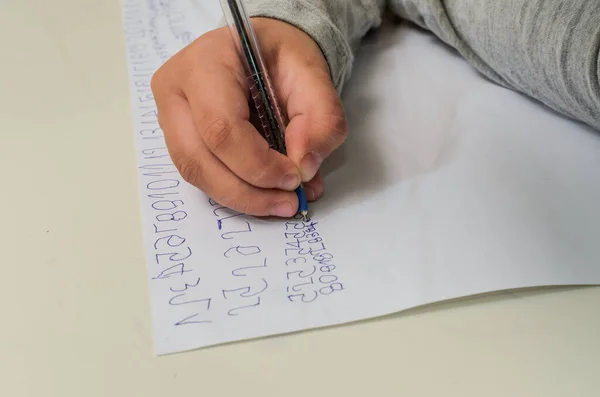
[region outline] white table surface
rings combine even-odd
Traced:
[[[119,1],[67,0],[3,0],[0,15],[0,165],[2,179],[0,192],[2,267],[0,282],[0,396],[145,396],[368,396],[600,396],[600,288],[548,289],[494,294],[432,305],[374,321],[212,348],[158,358],[152,353],[152,336],[135,165],[135,155]]]

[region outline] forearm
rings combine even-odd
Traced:
[[[311,36],[320,47],[329,65],[331,76],[336,88],[340,92],[351,73],[354,57],[354,53],[362,37],[371,29],[380,26],[385,0],[252,0],[247,5],[250,16],[257,17],[268,17],[281,20],[296,26]]]
[[[447,43],[454,47],[478,70],[492,80],[507,87],[525,94],[568,116],[600,129],[600,2],[595,0],[470,0],[393,0],[390,4],[393,11],[432,31]]]
[[[506,85],[537,99],[562,113],[600,129],[600,3],[596,0],[570,0],[566,2],[558,0],[505,0],[501,2],[489,0],[479,2],[482,8],[466,7],[458,0],[453,0],[446,7],[460,35],[467,40],[473,52],[502,78]],[[482,13],[483,9],[492,15],[486,18]]]

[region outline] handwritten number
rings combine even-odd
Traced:
[[[207,320],[202,320],[188,321],[198,316],[200,314],[198,313],[195,314],[187,317],[174,324],[176,326],[186,325],[193,324],[197,324],[210,323],[213,321]]]
[[[149,87],[150,85],[150,81],[147,79],[143,79],[145,80],[138,80],[134,82],[135,86],[138,87]],[[143,59],[145,55],[141,54],[135,55],[135,54],[131,56],[134,59]],[[146,117],[150,114],[143,114],[142,117]]]
[[[324,253],[314,257],[313,259],[320,263],[323,262],[327,262],[333,259],[333,255],[332,255],[328,253]]]
[[[261,301],[260,302],[260,297],[257,297],[257,302],[254,304],[243,306],[231,309],[228,311],[228,315],[233,316],[237,316],[238,314],[239,313],[234,313],[240,310],[245,309],[252,307],[259,306]]]
[[[186,282],[184,288],[180,290],[174,289],[172,287],[170,288],[171,292],[178,293],[186,291],[190,287],[197,287],[202,279],[198,278],[195,284],[187,284]]]
[[[213,214],[220,219],[217,220],[217,225],[219,230],[222,230],[224,221],[230,219],[244,215],[241,213],[234,212],[232,215],[230,215],[220,218],[218,214],[216,213],[220,210],[224,210],[228,211],[225,213],[229,213],[233,211],[226,207],[220,207],[213,210]]]
[[[288,296],[288,300],[291,302],[296,302],[299,300],[304,303],[308,303],[312,302],[317,299],[318,295],[317,291],[312,290],[310,291],[312,292],[307,295],[306,293],[291,295]]]
[[[222,290],[223,295],[225,299],[228,299],[227,293],[237,292],[238,291],[245,290],[245,292],[242,292],[237,295],[240,297],[250,297],[258,295],[263,292],[268,288],[268,285],[267,281],[263,278],[261,278],[262,282],[264,283],[264,287],[259,291],[257,292],[251,293],[251,287],[249,286],[231,290]]]
[[[338,280],[338,278],[336,275],[330,274],[324,274],[326,275],[321,275],[319,278],[319,282],[323,284],[330,284]],[[328,280],[330,281],[325,281]]]
[[[155,224],[153,224],[153,225],[155,229],[155,234],[163,233],[168,232],[176,231],[178,229],[171,229],[159,230],[157,225]]]
[[[232,210],[226,207],[222,206],[220,206],[220,207],[213,210],[213,214],[218,218],[220,218],[220,216],[217,212],[220,210],[225,210],[227,217],[224,218],[229,218],[243,215],[243,214]],[[233,213],[233,214],[230,213],[234,212]]]
[[[158,178],[163,178],[167,174],[178,173],[177,169],[171,164],[156,164],[152,165],[146,165],[138,167],[146,172],[143,173],[143,176]],[[170,193],[160,193],[161,197],[159,198],[164,198],[164,195],[169,195],[178,194],[178,192]],[[147,196],[151,198],[155,198],[152,194]]]
[[[142,114],[141,117],[158,117],[158,115],[157,110],[152,110],[152,111]],[[149,81],[145,81],[144,84],[142,84],[140,85],[145,86],[149,87],[150,86],[150,82]]]
[[[157,128],[153,129],[142,129],[139,134],[146,138],[159,138],[163,136],[163,132],[162,132],[161,128]]]
[[[151,194],[147,195],[148,198],[155,199],[165,199],[167,195],[168,196],[177,195],[180,193],[176,192],[165,192],[167,193],[155,194]]]
[[[329,295],[336,291],[339,291],[344,289],[343,285],[340,283],[333,283],[325,287],[322,287],[319,291],[320,293],[325,295]]]
[[[166,151],[167,148],[165,147],[161,147],[157,148],[153,148],[143,149],[141,153],[147,156],[153,155],[157,153],[157,151],[164,150],[162,151]]]
[[[302,260],[301,264],[302,263],[306,263],[307,261],[308,260],[304,257],[298,257],[294,258],[291,258],[285,261],[286,266],[288,266],[291,264],[289,263],[291,260],[292,264],[298,264],[298,260]]]
[[[236,246],[238,247],[233,247],[228,249],[224,254],[225,258],[230,258],[233,253],[230,251],[234,251],[234,252],[244,256],[249,256],[260,253],[261,251],[259,247],[255,246]]]
[[[297,238],[295,243],[293,242],[287,242],[287,245],[298,248],[300,248],[300,245],[301,241]],[[302,241],[302,243],[303,242],[305,241]]]
[[[164,180],[159,180],[151,182],[146,185],[147,189],[152,190],[163,190],[172,189],[178,187],[180,183],[178,180],[174,179],[162,179]]]
[[[175,303],[175,300],[180,297],[185,296],[185,293],[181,293],[172,297],[169,301],[169,304],[175,306],[190,304],[192,303],[207,302],[207,311],[210,307],[210,304],[211,298],[207,298],[203,299],[186,301],[182,302]]]
[[[238,234],[242,233],[251,232],[252,230],[249,222],[245,221],[243,222],[245,222],[247,226],[247,230],[243,230],[237,231],[228,232],[221,234],[222,239],[229,240],[234,238],[234,236],[229,236],[232,235]]]
[[[285,250],[285,254],[286,256],[290,256],[290,253],[287,251],[296,251],[293,254],[299,253],[300,249],[294,248],[286,248]]]
[[[154,100],[154,96],[151,94],[147,94],[145,97],[141,96],[139,96],[139,100],[141,103]]]
[[[177,211],[173,213],[160,214],[156,216],[157,221],[162,222],[173,221],[177,222],[182,220],[186,218],[188,214],[184,211]]]
[[[267,267],[267,260],[265,257],[263,264],[258,266],[249,266],[233,270],[232,273],[233,276],[241,277],[242,276],[247,276],[247,274],[243,273],[242,274],[238,274],[240,271],[249,269],[262,268]]]
[[[332,271],[335,270],[336,266],[332,264],[333,265],[324,265],[320,267],[320,271],[324,273],[327,273]]]
[[[288,239],[300,239],[304,238],[305,234],[305,232],[299,232],[287,233],[286,231],[285,236],[285,238]],[[289,236],[290,234],[294,236]]]
[[[304,270],[293,271],[291,272],[287,272],[287,278],[289,281],[290,277],[290,274],[297,274],[298,277],[303,278],[309,277],[313,275],[316,271],[316,266],[313,265],[312,271],[308,274],[307,273],[306,275]]]
[[[161,279],[165,279],[169,278],[173,275],[182,275],[187,272],[189,272],[192,270],[185,270],[185,266],[183,262],[178,264],[174,265],[160,272],[158,276],[151,278],[156,280]],[[179,269],[176,271],[172,269]]]
[[[293,226],[293,229],[291,230],[300,230],[304,228],[306,226],[302,223],[288,222],[286,222],[286,230],[290,230],[289,227],[292,226]],[[301,227],[298,227],[299,226]]]
[[[298,253],[301,255],[308,255],[312,253],[312,249],[310,247],[307,252],[305,248],[301,248],[303,249],[300,249]]]
[[[309,282],[305,282],[300,284],[297,284],[291,287],[291,290],[294,292],[299,292],[301,291],[296,288],[306,285],[313,285],[314,283],[314,279],[311,277]],[[287,290],[289,292],[290,292],[290,288],[288,285]]]
[[[184,260],[188,258],[192,255],[192,250],[188,247],[186,247],[188,252],[185,257],[180,257],[176,258],[176,256],[181,255],[183,254],[178,253],[172,253],[156,254],[155,256],[157,265],[158,264],[160,264],[160,257],[167,256],[168,256],[170,262],[171,261],[180,261]]]
[[[222,290],[223,297],[226,299],[228,299],[227,293],[229,293],[238,291],[242,290],[246,290],[246,292],[248,292],[250,291],[250,287],[244,287],[240,288],[232,290]],[[241,296],[241,294],[237,295],[240,296]]]
[[[172,164],[166,163],[162,163],[164,164],[147,164],[139,167],[140,169],[147,170],[152,170],[165,171],[165,168],[170,169],[170,171],[178,172],[175,170],[177,170],[175,166],[171,163]]]
[[[160,241],[165,240],[166,244],[170,247],[175,248],[180,246],[185,243],[186,239],[181,237],[177,235],[172,235],[163,237],[157,239],[154,245],[154,249],[158,249],[158,245]]]
[[[152,208],[158,211],[165,211],[172,210],[181,206],[185,204],[182,200],[160,200],[158,201],[157,201],[152,204]]]
[[[315,253],[326,250],[326,248],[322,242],[321,244],[321,248],[317,249],[311,248],[310,251],[311,255],[314,256],[315,256]]]

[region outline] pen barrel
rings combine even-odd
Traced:
[[[262,134],[272,148],[286,155],[285,140],[285,132],[286,122],[280,107],[276,99],[275,93],[266,65],[262,56],[258,41],[242,0],[220,0],[224,16],[230,30],[237,53],[247,75],[247,82],[260,124]]]

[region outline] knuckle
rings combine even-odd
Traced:
[[[255,215],[254,210],[255,204],[251,201],[247,195],[239,194],[232,199],[230,207],[234,210],[244,214],[251,215]]]
[[[334,134],[335,135],[339,138],[340,142],[341,142],[345,141],[348,136],[348,125],[346,117],[342,114],[335,117],[335,119],[332,123],[332,130]]]
[[[207,145],[211,151],[215,153],[221,150],[227,143],[230,139],[232,135],[233,128],[230,122],[220,117],[214,120],[207,125],[203,132],[203,136]]]
[[[197,161],[192,158],[188,157],[178,157],[174,162],[176,167],[179,171],[182,178],[187,182],[191,184],[200,188],[203,183],[203,178],[202,167]]]
[[[267,171],[268,167],[258,167],[254,166],[249,172],[250,183],[254,184],[260,187],[267,187],[269,180],[269,171]]]
[[[331,113],[332,123],[332,130],[343,138],[345,139],[348,134],[348,125],[344,110],[343,105],[340,99],[336,97],[336,101],[334,107]]]
[[[270,185],[276,174],[280,173],[281,168],[273,156],[273,152],[266,143],[256,150],[256,156],[254,156],[254,160],[248,170],[248,177],[250,178],[249,182],[260,187],[271,187]]]
[[[336,147],[342,144],[348,138],[348,125],[347,120],[343,112],[336,105],[336,109],[322,116],[319,123],[328,136],[327,142]]]

